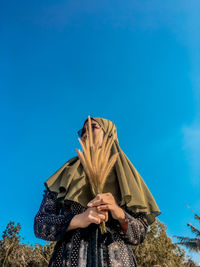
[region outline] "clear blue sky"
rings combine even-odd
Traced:
[[[93,0],[79,1],[61,1],[55,0],[41,1],[3,1],[0,5],[0,84],[1,96],[0,100],[1,128],[1,215],[0,233],[4,230],[10,220],[21,223],[21,234],[28,243],[42,242],[33,235],[33,220],[41,202],[44,188],[44,181],[70,158],[76,155],[75,148],[79,147],[77,132],[88,115],[110,119],[116,124],[120,146],[138,170],[152,193],[162,213],[158,218],[167,225],[168,236],[179,235],[193,236],[186,224],[190,222],[197,226],[193,213],[186,207],[186,203],[200,215],[200,54],[200,19],[200,1],[176,0],[155,0],[99,1]],[[200,261],[197,255],[192,254],[193,259]]]

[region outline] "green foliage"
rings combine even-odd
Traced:
[[[156,220],[149,228],[149,230],[143,243],[138,246],[134,246],[133,248],[139,267],[165,266],[166,267],[184,266],[185,255],[185,251],[177,245],[172,243],[172,240],[167,235],[166,231],[167,227],[156,218]]]
[[[48,263],[54,247],[55,243],[51,242],[44,245],[36,244],[33,246],[26,244],[21,244],[20,241],[24,239],[20,237],[19,232],[21,228],[20,224],[15,225],[15,222],[9,222],[2,236],[3,240],[0,240],[0,266],[5,267],[26,267],[24,266],[33,267],[44,267],[48,266]]]
[[[15,259],[17,264],[19,259],[18,259],[19,243],[21,239],[19,233],[21,227],[18,223],[15,227],[14,222],[9,222],[2,236],[3,240],[0,241],[0,262],[1,266],[8,266],[9,261],[10,262],[14,262]]]
[[[137,259],[139,267],[176,267],[180,267],[184,266],[190,267],[194,267],[195,265],[191,260],[187,261],[185,259],[185,251],[176,244],[173,244],[171,239],[167,236],[166,231],[166,226],[157,219],[156,218],[156,222],[151,225],[144,242],[138,246],[133,247],[133,249]],[[20,231],[21,227],[19,223],[16,226],[14,222],[9,222],[2,236],[2,240],[0,240],[0,266],[5,267],[47,267],[55,245],[55,242],[48,242],[44,245],[36,244],[34,246],[27,244],[19,243],[24,239],[20,237]]]

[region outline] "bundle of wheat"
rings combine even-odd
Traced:
[[[118,156],[118,152],[110,157],[110,153],[114,140],[115,136],[109,137],[108,133],[105,134],[101,148],[98,145],[99,134],[95,140],[93,139],[91,123],[91,119],[88,115],[88,125],[86,128],[86,134],[87,138],[84,144],[81,139],[79,139],[83,152],[77,149],[76,151],[86,173],[88,177],[91,187],[94,196],[103,192],[104,185],[107,177],[115,163]],[[102,222],[100,225],[101,232],[102,234],[106,232],[105,222]],[[99,133],[100,135],[100,130]]]

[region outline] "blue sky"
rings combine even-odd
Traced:
[[[10,220],[21,223],[22,228],[21,233],[27,243],[45,242],[34,237],[33,228],[33,220],[41,202],[44,188],[44,181],[70,158],[76,155],[75,148],[80,147],[76,133],[88,115],[110,119],[116,124],[120,146],[140,173],[153,195],[162,213],[159,218],[167,227],[168,236],[179,235],[193,236],[186,225],[189,221],[197,226],[193,213],[186,207],[186,203],[200,215],[200,98],[200,38],[199,1],[176,1],[140,0],[124,1],[63,1],[34,1],[0,1],[0,32],[1,36],[0,49],[0,84],[1,96],[0,100],[1,128],[1,184],[2,192],[0,196],[2,215],[0,230],[2,232]],[[194,260],[200,261],[198,254],[191,254]]]

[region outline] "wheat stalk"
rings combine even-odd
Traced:
[[[93,139],[91,123],[91,119],[88,115],[88,125],[86,128],[86,133],[87,137],[85,143],[85,145],[79,137],[79,139],[83,152],[77,149],[75,149],[81,162],[88,177],[94,196],[103,192],[104,187],[107,177],[115,163],[118,157],[118,153],[116,153],[110,157],[110,153],[114,140],[115,136],[109,137],[108,133],[105,134],[102,144],[101,148],[98,147],[98,141],[100,130],[97,137],[94,141]],[[102,234],[106,232],[105,223],[103,221],[100,225],[101,232]]]

